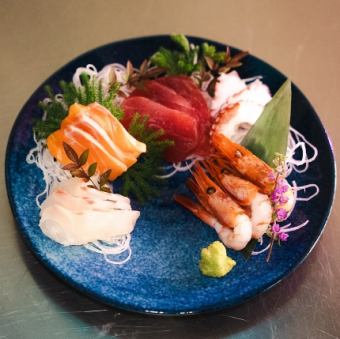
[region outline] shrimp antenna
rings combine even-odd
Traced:
[[[202,166],[199,164],[198,163],[195,167],[195,170],[193,171],[193,175],[196,181],[202,192],[206,193],[208,188],[211,187],[212,187],[216,190],[218,188],[216,184],[212,181],[204,171]]]

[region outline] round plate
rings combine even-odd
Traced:
[[[40,118],[42,113],[36,104],[46,96],[42,86],[49,84],[56,88],[60,80],[70,81],[77,67],[92,63],[99,69],[111,62],[125,63],[130,59],[134,65],[139,65],[144,59],[149,57],[161,46],[172,48],[172,44],[168,36],[153,36],[115,42],[95,49],[82,55],[61,68],[36,90],[22,109],[13,127],[7,147],[6,168],[6,182],[10,203],[21,233],[38,258],[59,277],[77,289],[105,303],[127,310],[165,314],[188,314],[219,310],[241,303],[274,285],[291,272],[305,259],[320,237],[331,209],[335,187],[335,163],[330,143],[324,128],[313,108],[301,92],[293,85],[292,116],[291,124],[317,146],[319,154],[306,173],[291,176],[299,184],[316,183],[320,188],[319,195],[307,203],[298,202],[290,220],[295,226],[309,218],[309,225],[290,235],[289,240],[280,247],[276,245],[270,262],[266,263],[264,254],[245,260],[239,252],[227,251],[237,262],[236,267],[223,279],[209,278],[201,275],[198,266],[201,249],[217,239],[215,232],[172,201],[173,192],[184,191],[184,176],[179,176],[170,180],[163,188],[161,197],[141,207],[141,215],[134,230],[131,243],[132,259],[121,267],[108,264],[101,255],[91,252],[80,246],[65,247],[44,236],[39,227],[39,210],[35,203],[35,197],[44,187],[42,174],[36,166],[26,164],[25,157],[33,145],[32,128],[35,119]],[[274,94],[286,77],[266,63],[252,56],[247,56],[242,67],[237,70],[242,78],[261,75]],[[190,37],[191,43],[200,44],[207,39]],[[225,45],[208,40],[219,49],[225,49]]]

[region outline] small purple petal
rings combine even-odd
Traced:
[[[282,241],[287,241],[287,240],[289,236],[287,233],[281,232],[283,233],[279,233],[279,239]]]
[[[286,195],[281,195],[279,199],[279,203],[282,204],[284,204],[288,202],[288,197],[284,196]]]
[[[279,225],[275,223],[276,224],[273,224],[272,228],[272,232],[276,233],[277,235],[280,231],[280,226]]]
[[[284,194],[283,189],[281,186],[277,186],[275,190],[275,192],[278,194],[282,194],[283,192]]]
[[[283,185],[281,188],[283,193],[286,193],[288,191],[289,187],[288,185]]]
[[[279,202],[280,196],[281,195],[277,193],[276,190],[274,190],[271,195],[271,200],[274,202]]]
[[[276,212],[277,217],[278,221],[282,221],[286,219],[287,217],[287,213],[286,209],[282,208],[279,208]]]

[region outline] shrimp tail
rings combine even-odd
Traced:
[[[210,226],[215,229],[218,222],[208,211],[198,204],[195,203],[190,199],[185,196],[177,194],[175,195],[174,196],[174,200],[179,204],[190,211],[191,212],[198,218],[202,221]]]

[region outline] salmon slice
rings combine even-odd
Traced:
[[[68,116],[62,121],[61,128],[50,135],[47,139],[47,146],[52,155],[63,165],[70,163],[70,159],[67,157],[63,147],[63,142],[69,144],[76,152],[79,156],[85,150],[89,150],[89,157],[84,167],[87,169],[90,164],[96,162],[98,172],[101,173],[111,168],[110,180],[114,180],[136,162],[139,155],[146,151],[146,146],[131,136],[114,116],[104,107],[96,103],[85,106],[78,104],[74,104],[70,107]]]

